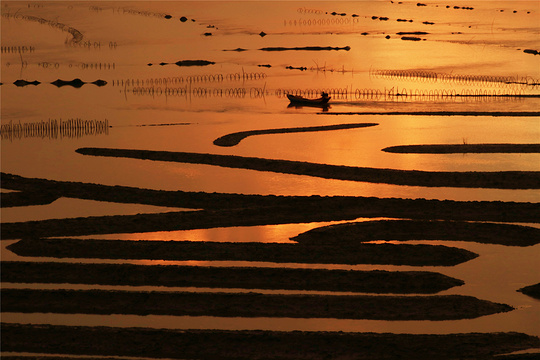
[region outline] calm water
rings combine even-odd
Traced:
[[[97,131],[73,133],[39,131],[32,134],[2,131],[1,171],[30,177],[171,190],[288,195],[345,195],[462,200],[540,201],[538,190],[514,190],[429,188],[342,181],[197,165],[82,156],[74,150],[88,146],[227,154],[355,166],[434,171],[469,171],[540,170],[540,154],[428,155],[382,153],[386,146],[414,144],[540,143],[540,118],[504,116],[323,115],[320,108],[288,108],[286,91],[316,96],[322,89],[332,93],[330,112],[449,111],[491,112],[539,111],[540,98],[511,96],[540,94],[539,56],[523,52],[527,49],[540,50],[540,3],[536,1],[490,1],[466,2],[475,10],[453,9],[461,3],[425,2],[426,6],[386,1],[328,2],[125,2],[2,2],[1,129],[77,119],[106,123],[111,127]],[[449,244],[480,253],[480,258],[452,268],[429,268],[467,281],[465,286],[447,291],[510,304],[519,310],[504,314],[454,322],[404,322],[321,320],[199,318],[20,314],[2,314],[2,321],[194,328],[248,328],[436,333],[475,331],[520,331],[540,336],[540,302],[515,292],[518,288],[537,282],[539,246],[519,249],[457,242]],[[81,216],[161,212],[162,208],[62,199],[50,205],[2,209],[2,222]],[[302,224],[260,227],[201,230],[185,232],[116,235],[108,238],[278,242],[322,224]],[[237,131],[375,121],[376,127],[312,133],[252,136],[229,148],[214,146],[213,139]],[[86,84],[79,88],[49,84],[58,79],[69,80],[79,78],[86,82],[105,80],[106,86]],[[309,46],[331,47],[336,49],[315,51],[302,50],[264,51],[268,47],[292,48]],[[215,64],[186,67],[173,64],[182,60],[208,60]],[[406,270],[410,267],[360,266],[343,268]],[[14,80],[39,81],[40,85],[14,86]],[[18,259],[3,249],[3,259]],[[402,40],[402,36],[419,37],[420,41]]]

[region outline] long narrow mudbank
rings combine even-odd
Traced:
[[[444,360],[453,360],[469,358],[487,359],[497,355],[540,346],[540,339],[536,337],[514,332],[504,333],[481,333],[434,335],[392,334],[333,332],[230,331],[222,330],[176,330],[141,328],[88,327],[78,326],[28,325],[2,323],[1,333],[2,351],[9,352],[27,352],[51,354],[146,357],[151,358],[183,358],[237,360],[261,360],[265,359],[314,360],[331,358],[339,359],[376,360],[390,359],[419,360],[437,359]]]
[[[182,208],[205,209],[275,208],[284,213],[288,208],[293,209],[291,220],[305,216],[306,220],[322,217],[318,214],[324,211],[326,219],[341,220],[357,217],[397,217],[413,219],[442,219],[517,222],[540,222],[540,204],[492,201],[471,202],[439,200],[382,198],[345,196],[295,196],[255,195],[174,191],[156,190],[122,186],[113,186],[89,183],[62,181],[34,178],[27,178],[12,174],[0,173],[0,183],[2,188],[52,196],[124,203],[133,203]],[[266,224],[279,223],[287,216],[275,213],[268,212],[266,214],[258,213],[258,218],[267,220]],[[240,219],[231,219],[231,224],[237,223]],[[252,225],[265,223],[259,219],[259,223],[252,221]],[[7,235],[2,226],[2,236]]]
[[[394,153],[409,153],[432,154],[443,154],[466,153],[540,153],[540,144],[431,144],[427,145],[402,145],[389,147],[382,149],[382,151]]]
[[[187,261],[188,260],[203,261],[253,261],[281,263],[328,264],[378,264],[424,266],[452,266],[476,258],[477,254],[463,249],[438,245],[382,244],[356,244],[349,246],[255,243],[236,243],[173,241],[139,241],[72,239],[45,239],[27,238],[8,246],[9,250],[20,256],[67,258],[132,259]]]
[[[358,123],[356,124],[343,124],[322,126],[302,127],[290,128],[270,129],[243,131],[225,135],[214,140],[214,145],[227,147],[236,145],[240,143],[240,141],[250,136],[260,135],[275,134],[297,133],[304,132],[311,132],[326,131],[350,129],[375,126],[379,124],[373,123]]]
[[[1,261],[0,265],[3,283],[55,283],[110,285],[225,288],[246,289],[303,290],[406,294],[414,293],[421,294],[433,294],[457,286],[463,285],[463,281],[436,272],[412,271],[393,272],[380,270],[364,271],[288,268],[194,266],[162,265],[106,264],[98,264],[46,262]]]
[[[38,190],[58,196],[105,201],[148,204],[184,208],[202,208],[207,210],[167,212],[169,213],[105,216],[59,219],[10,223],[3,223],[0,229],[1,240],[41,237],[162,231],[205,229],[219,227],[244,226],[351,220],[361,217],[386,217],[416,219],[434,219],[509,222],[531,222],[535,223],[540,221],[540,203],[492,202],[470,202],[429,200],[421,199],[368,198],[364,197],[276,196],[183,192],[179,191],[161,191],[117,186],[53,181],[41,179],[28,179],[2,173],[2,187],[15,190]],[[509,226],[504,230],[512,232]]]
[[[443,172],[408,170],[402,170],[334,165],[296,161],[224,155],[197,153],[141,150],[100,148],[81,148],[76,150],[80,154],[86,155],[131,158],[145,160],[203,164],[232,168],[240,168],[261,171],[310,176],[331,179],[414,186],[437,187],[495,188],[500,189],[540,189],[540,171],[465,172]]]
[[[511,246],[530,246],[540,243],[540,229],[532,227],[507,224],[460,222],[452,221],[394,220],[384,220],[380,221],[373,221],[346,223],[315,228],[290,239],[303,244],[329,244],[342,245],[379,240],[396,240],[400,241],[415,240],[439,240],[464,241]]]
[[[267,47],[261,48],[258,50],[265,51],[334,51],[343,50],[348,51],[351,49],[349,46],[341,47],[337,47],[325,46],[327,47],[319,46],[306,46],[304,47]]]
[[[491,201],[473,201],[469,202],[445,200],[407,199],[343,196],[287,196],[192,192],[156,190],[122,186],[111,186],[99,184],[51,180],[35,178],[27,178],[12,174],[0,173],[0,183],[2,188],[6,189],[54,194],[54,196],[124,203],[133,203],[173,207],[199,209],[233,209],[258,207],[263,208],[279,208],[284,211],[292,207],[297,214],[318,214],[324,209],[331,213],[334,220],[347,219],[353,217],[398,217],[418,219],[441,219],[516,222],[540,222],[540,203],[526,203]],[[270,223],[280,218],[278,214],[267,213],[266,217]],[[263,214],[258,214],[261,219]]]
[[[35,191],[26,191],[6,193],[1,193],[1,202],[0,206],[3,208],[23,206],[40,205],[45,205],[51,203],[59,198],[57,195],[48,193],[41,191],[37,190]]]
[[[403,115],[426,116],[481,116],[504,117],[536,117],[540,116],[540,112],[536,111],[510,111],[506,112],[496,111],[393,111],[391,112],[326,112],[316,113],[319,115]],[[496,95],[499,97],[514,97],[518,98],[523,97],[540,97],[540,95]],[[467,95],[462,95],[456,94],[455,97],[467,97]],[[469,95],[470,97],[474,97],[476,95]]]
[[[335,295],[313,295],[309,294],[289,295],[253,293],[194,292],[126,291],[104,290],[43,290],[2,288],[2,312],[44,312],[78,314],[116,314],[194,316],[320,318],[388,320],[396,321],[411,320],[448,320],[469,319],[514,310],[511,306],[478,299],[470,296],[454,295],[413,296]]]

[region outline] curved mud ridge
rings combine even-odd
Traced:
[[[289,268],[239,267],[190,266],[170,265],[99,264],[46,262],[3,261],[0,263],[3,282],[13,283],[82,284],[148,286],[253,289],[278,290],[299,290],[402,294],[433,294],[457,286],[464,285],[463,281],[436,272],[418,271],[403,271],[395,272],[379,270],[365,271]]]
[[[344,124],[321,126],[287,128],[273,129],[255,130],[238,132],[225,135],[214,140],[214,145],[228,147],[237,145],[244,139],[250,136],[272,134],[300,133],[301,132],[312,132],[336,130],[341,130],[375,126],[379,124],[373,123],[358,123],[356,124]]]
[[[414,186],[439,187],[494,188],[501,189],[540,189],[540,171],[465,172],[443,172],[408,170],[401,170],[333,165],[296,161],[224,155],[196,153],[104,148],[78,148],[76,152],[85,155],[131,158],[144,160],[163,161],[212,165],[231,168],[237,168],[280,173],[310,176],[331,179]]]
[[[478,299],[470,296],[456,295],[409,296],[363,295],[282,295],[254,293],[215,293],[139,291],[93,290],[63,290],[2,289],[2,311],[27,313],[40,312],[62,313],[156,315],[193,316],[313,318],[388,320],[393,321],[416,320],[450,320],[469,319],[514,310],[511,306]]]
[[[475,153],[540,153],[540,144],[428,144],[424,145],[405,145],[393,146],[382,149],[382,151],[394,153],[410,153],[433,154]]]
[[[91,327],[75,326],[32,325],[1,323],[2,350],[6,352],[25,352],[57,354],[177,358],[256,360],[275,359],[313,360],[326,358],[368,360],[397,359],[437,359],[444,360],[469,358],[488,359],[495,355],[533,348],[540,347],[540,339],[536,337],[514,332],[502,333],[481,333],[434,335],[390,334],[337,332],[271,331],[183,330],[136,328]]]
[[[284,243],[280,244],[268,243],[233,243],[193,241],[150,241],[98,240],[80,239],[26,238],[8,246],[9,250],[20,256],[66,258],[129,259],[143,260],[202,261],[254,261],[280,263],[326,264],[377,264],[423,266],[453,266],[478,257],[478,255],[467,250],[439,245],[381,244],[358,244],[346,246],[324,245],[308,245]]]
[[[532,227],[508,224],[482,223],[447,221],[397,220],[383,220],[379,221],[356,222],[339,224],[316,228],[295,236],[291,240],[304,244],[346,245],[375,240],[396,240],[400,241],[415,240],[435,240],[468,241],[489,244],[496,244],[510,246],[530,246],[540,243],[540,229]]]

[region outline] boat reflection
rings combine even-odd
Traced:
[[[318,107],[323,109],[323,111],[328,111],[329,106],[328,104],[330,97],[327,92],[322,92],[321,97],[314,99],[306,98],[302,96],[293,95],[291,94],[287,94],[287,98],[289,99],[290,103],[288,107],[300,108],[304,106],[314,107]]]
[[[318,108],[322,109],[323,112],[326,112],[332,107],[328,104],[321,104],[297,103],[292,103],[292,102],[286,107],[289,108],[301,109],[304,107],[311,107]]]

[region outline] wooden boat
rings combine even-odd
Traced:
[[[319,98],[313,99],[305,98],[305,97],[288,94],[287,93],[287,98],[288,98],[291,104],[306,105],[323,105],[327,104],[330,99],[330,98],[327,94],[323,93],[323,94],[324,95]]]

